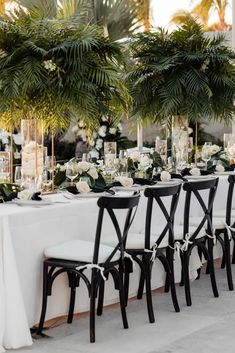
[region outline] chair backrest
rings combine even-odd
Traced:
[[[232,207],[233,197],[235,181],[235,175],[229,175],[228,180],[229,184],[227,196],[226,207],[226,224],[230,226],[231,224],[231,215]]]
[[[109,263],[112,259],[115,254],[120,250],[122,258],[124,258],[124,246],[127,235],[134,218],[136,212],[140,197],[139,193],[128,196],[119,197],[115,196],[104,196],[99,198],[97,203],[99,208],[99,212],[95,240],[93,258],[93,264],[98,264],[100,242],[103,224],[104,212],[106,210],[111,220],[114,227],[115,232],[117,236],[117,243],[113,250],[108,257],[105,263]],[[126,210],[126,214],[124,226],[123,231],[121,231],[118,219],[115,214],[115,210]]]
[[[146,214],[145,231],[145,248],[150,250],[150,241],[152,220],[153,208],[153,201],[155,200],[158,206],[158,210],[160,209],[163,215],[166,222],[164,227],[161,233],[157,239],[155,243],[157,247],[161,242],[167,233],[169,234],[169,244],[173,246],[174,241],[173,226],[175,213],[177,206],[179,198],[181,187],[180,183],[172,186],[162,187],[149,187],[145,189],[144,194],[148,199],[147,206]],[[164,197],[170,197],[170,211],[167,210],[167,207],[162,199]]]
[[[190,217],[191,203],[192,195],[194,195],[198,205],[199,205],[202,212],[201,221],[192,235],[191,233],[190,239],[194,240],[206,223],[207,229],[207,234],[212,236],[213,234],[212,221],[212,217],[213,205],[215,197],[218,184],[218,178],[209,178],[209,179],[197,181],[189,181],[183,184],[183,188],[186,192],[185,200],[184,217],[184,224],[183,231],[184,239],[189,232],[189,225]],[[204,201],[205,195],[206,194],[202,195],[202,193],[208,193],[208,202]]]

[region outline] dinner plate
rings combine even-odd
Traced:
[[[156,185],[157,186],[161,186],[159,185],[164,186],[171,186],[180,184],[182,181],[179,179],[172,179],[168,181],[158,181]]]
[[[146,187],[146,185],[134,185],[130,187],[116,186],[111,189],[114,189],[116,191],[129,191],[131,192],[138,191]]]
[[[53,203],[52,201],[42,200],[36,201],[38,200],[25,200],[19,199],[15,199],[11,201],[11,202],[20,206],[34,206],[38,207],[52,205]]]
[[[235,171],[226,171],[222,172],[215,172],[215,175],[222,175],[220,176],[227,175],[235,175]]]
[[[192,175],[188,175],[183,178],[185,178],[189,180],[197,180],[198,178],[198,180],[202,179],[200,180],[205,179],[203,180],[211,178],[215,178],[215,176],[210,174],[208,175],[194,175],[196,176]]]

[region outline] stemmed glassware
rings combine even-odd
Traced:
[[[78,175],[78,165],[75,159],[73,159],[69,161],[66,166],[66,177],[71,180],[70,181],[71,185],[75,184],[74,183],[74,178],[75,180]]]
[[[16,184],[21,185],[22,179],[21,170],[21,166],[17,166],[16,165],[15,170],[14,180]]]
[[[47,170],[50,174],[50,180],[54,179],[53,178],[54,169],[56,165],[56,159],[54,155],[54,157],[50,156],[46,156],[45,163],[45,165]]]
[[[210,159],[212,154],[211,153],[211,147],[212,143],[210,142],[205,142],[202,148],[201,155],[202,160],[205,162],[205,170],[207,170],[207,164]]]

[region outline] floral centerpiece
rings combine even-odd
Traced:
[[[224,168],[228,168],[229,166],[229,162],[227,158],[225,153],[220,146],[214,144],[214,145],[204,147],[202,148],[206,148],[210,149],[210,153],[211,157],[207,164],[207,169],[211,169],[213,166],[214,165],[218,163],[218,160]]]
[[[149,155],[143,154],[137,151],[135,151],[130,154],[128,158],[128,171],[134,178],[134,176],[144,178],[151,178],[153,173],[154,168],[159,168],[163,169],[164,163],[161,157],[157,152],[153,152],[153,153]]]

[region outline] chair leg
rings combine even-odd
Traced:
[[[92,274],[91,283],[90,303],[90,342],[93,343],[95,342],[95,314],[96,296],[96,276],[93,272]],[[93,269],[92,272],[94,271]]]
[[[119,295],[120,305],[122,317],[123,325],[124,329],[128,329],[128,322],[126,312],[126,301],[125,292],[123,284],[123,274],[119,272]]]
[[[230,240],[228,238],[227,231],[225,235],[224,235],[225,253],[224,257],[225,257],[226,270],[227,276],[228,286],[231,291],[234,289],[232,275],[231,267],[230,252]]]
[[[235,240],[233,237],[234,242],[233,247],[232,261],[232,264],[235,264]]]
[[[125,272],[124,275],[124,294],[125,302],[125,306],[127,306],[128,302],[129,290],[129,286],[130,274],[129,272]]]
[[[189,255],[187,251],[185,251],[183,255],[184,257],[183,265],[184,267],[184,278],[185,284],[184,282],[185,292],[186,302],[187,306],[191,306],[192,305],[191,296],[190,287],[189,270]]]
[[[139,285],[137,295],[137,299],[142,299],[143,295],[144,287],[145,280],[144,275],[144,273],[142,269],[141,270]]]
[[[154,323],[155,321],[155,319],[153,309],[152,301],[151,282],[151,269],[150,258],[146,258],[148,259],[143,259],[144,263],[145,272],[146,286],[146,295],[147,305],[149,320],[150,323]]]
[[[97,316],[101,316],[103,312],[103,308],[104,296],[104,291],[105,283],[103,279],[102,278],[99,288],[98,304],[97,307]]]
[[[171,292],[172,299],[174,308],[176,312],[180,312],[180,310],[176,293],[175,281],[174,270],[174,250],[170,249],[169,248],[168,260],[171,271],[171,274],[169,275],[168,276],[170,280]]]
[[[73,286],[72,288],[71,286],[70,299],[69,313],[68,316],[67,323],[71,324],[73,320],[74,308],[75,304],[76,290],[76,286]]]
[[[201,262],[202,260],[202,253],[203,255],[202,250],[199,246],[198,250],[198,254],[200,259]],[[198,273],[196,280],[199,280],[201,275],[201,268],[197,269],[197,275]]]
[[[170,288],[171,280],[170,276],[172,276],[168,273],[166,273],[165,285],[164,289],[165,293],[168,293]],[[166,258],[170,266],[171,261],[171,257],[170,253],[171,249],[169,248],[167,248],[166,251]],[[172,271],[172,268],[171,269]]]
[[[180,252],[181,266],[181,278],[180,285],[181,287],[184,286],[184,256],[182,252]]]
[[[41,314],[38,328],[37,330],[37,334],[40,335],[41,335],[43,329],[46,313],[47,306],[48,292],[48,266],[45,262],[43,265],[43,288],[42,305]]]
[[[209,253],[208,265],[211,281],[211,282],[213,293],[215,297],[219,297],[216,281],[215,274],[214,264],[213,253],[213,245],[214,247],[213,241],[212,239],[208,239],[208,243],[207,241],[208,247],[208,255]]]

